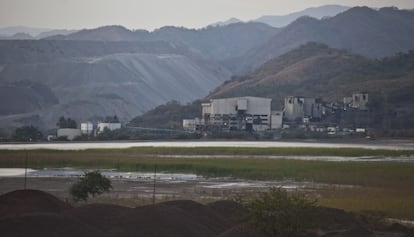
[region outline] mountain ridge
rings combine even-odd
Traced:
[[[349,9],[350,7],[339,5],[322,5],[324,6],[314,7],[308,8],[301,11],[295,12],[285,15],[266,15],[251,21],[257,22],[261,22],[278,28],[283,27],[288,25],[300,17],[304,16],[308,16],[319,19],[326,17],[331,17],[336,15]]]
[[[281,102],[286,95],[298,95],[314,97],[321,97],[329,101],[339,101],[345,96],[361,90],[373,93],[380,93],[381,85],[388,85],[382,90],[386,91],[399,88],[405,90],[406,86],[414,88],[414,81],[409,77],[414,74],[414,51],[378,60],[373,60],[350,52],[346,50],[334,49],[319,43],[308,43],[273,59],[268,61],[256,69],[242,76],[234,76],[231,81],[226,81],[223,85],[215,89],[207,98],[217,98],[239,96],[260,96],[269,97]],[[372,84],[368,82],[376,81]],[[280,110],[282,104],[278,106]]]
[[[265,43],[258,47],[249,50],[242,56],[227,60],[223,63],[229,68],[237,74],[243,73],[251,70],[265,62],[308,42],[320,42],[334,48],[339,48],[346,49],[358,54],[372,58],[379,58],[393,55],[398,52],[405,52],[414,48],[414,29],[414,12],[392,8],[382,8],[378,10],[371,9],[367,7],[355,7],[330,18],[320,20],[308,17],[301,17],[289,25],[284,28]]]

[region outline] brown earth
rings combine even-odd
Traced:
[[[178,236],[211,237],[215,236],[228,237],[258,236],[254,227],[246,222],[243,213],[243,207],[238,203],[231,201],[219,201],[205,205],[189,200],[183,200],[171,201],[133,208],[104,204],[89,204],[78,207],[73,207],[66,203],[45,192],[33,190],[18,190],[0,196],[0,236],[4,237],[11,236],[64,236],[97,236],[101,237],[120,236]],[[317,207],[313,213],[314,231],[319,237],[356,237],[360,236],[385,237],[414,237],[414,230],[398,224],[373,226],[352,214],[337,209]]]

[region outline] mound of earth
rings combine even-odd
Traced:
[[[98,229],[99,229],[107,233],[113,232],[117,232],[117,230],[114,230],[114,224],[119,219],[126,215],[134,209],[116,205],[104,204],[90,204],[68,210],[64,212],[65,215],[70,216]]]
[[[189,217],[194,220],[206,227],[210,230],[212,230],[216,235],[232,227],[232,223],[228,219],[216,212],[208,206],[200,204],[196,202],[187,200],[179,200],[166,202],[162,204],[176,207],[186,212]]]
[[[208,203],[207,206],[214,211],[219,215],[231,223],[233,226],[238,224],[242,221],[245,216],[244,210],[243,206],[239,203],[233,201],[227,200],[219,200],[221,201],[211,202],[213,203]]]
[[[123,217],[118,219],[115,225],[120,232],[112,232],[113,236],[193,236],[208,237],[216,236],[215,230],[209,228],[210,225],[205,223],[213,223],[212,226],[217,223],[210,219],[199,221],[201,220],[193,217],[197,215],[196,213],[191,213],[176,206],[161,203],[160,204],[138,207],[129,212]]]
[[[0,196],[0,236],[31,236],[35,237],[54,236],[64,237],[69,236],[84,236],[115,237],[120,236],[173,237],[189,236],[204,237],[254,237],[259,236],[254,226],[246,222],[243,206],[233,201],[220,201],[204,205],[193,201],[185,200],[170,201],[156,204],[131,208],[105,204],[89,204],[74,208],[51,195],[41,191],[31,190],[18,190]],[[312,231],[319,237],[410,237],[414,236],[413,230],[398,224],[391,225],[373,224],[344,211],[331,208],[315,207],[312,214],[313,227]]]
[[[237,225],[226,231],[217,236],[219,237],[259,237],[259,235],[254,227],[250,224],[246,223],[242,223],[242,224]]]
[[[0,220],[0,235],[3,237],[13,236],[14,237],[25,237],[29,236],[34,237],[46,237],[44,236],[53,237],[70,237],[77,236],[100,237],[107,237],[106,233],[96,228],[94,228],[76,219],[59,214],[45,213],[41,214],[30,214],[22,216],[5,218]]]
[[[17,191],[10,192],[0,196],[0,218],[23,215],[31,213],[59,213],[65,210],[73,208],[68,204],[58,199],[52,195],[42,191],[36,190],[15,190]]]

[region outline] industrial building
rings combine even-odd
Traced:
[[[85,122],[81,123],[81,131],[82,135],[86,135],[89,136],[93,134],[94,128],[93,123],[91,122]]]
[[[80,129],[72,128],[59,128],[57,131],[57,138],[61,138],[64,137],[68,140],[73,140],[78,137],[81,136],[81,131]]]
[[[351,108],[359,110],[368,110],[367,104],[369,99],[368,94],[367,92],[357,92],[359,93],[354,93],[353,92],[352,97],[345,97],[343,101],[344,105],[344,109]]]
[[[210,103],[202,103],[202,118],[204,126],[207,126],[214,129],[215,128],[222,130],[235,130],[258,131],[263,131],[271,129],[271,99],[267,98],[253,97],[233,97],[235,98],[214,99],[210,100]]]
[[[121,127],[121,123],[119,122],[98,122],[96,132],[96,134],[100,134],[101,133],[106,129],[109,129],[107,130],[111,131],[122,128]]]
[[[317,120],[321,119],[322,115],[322,109],[323,111],[322,105],[318,99],[307,97],[287,96],[289,97],[285,97],[284,110],[284,118],[288,121],[295,122],[293,121],[313,120]]]

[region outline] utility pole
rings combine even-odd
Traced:
[[[26,149],[25,154],[25,169],[24,184],[24,188],[26,191],[27,183],[27,174],[28,158],[28,152]]]
[[[155,165],[154,174],[153,190],[153,196],[152,203],[155,204],[155,199],[156,183],[156,179],[157,169],[157,165]]]

